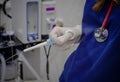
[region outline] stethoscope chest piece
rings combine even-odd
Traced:
[[[108,37],[108,30],[107,29],[99,28],[96,30],[95,29],[94,36],[96,40],[96,41],[100,42],[104,42]]]
[[[114,4],[114,0],[111,1],[111,2],[108,10],[103,22],[101,28],[98,28],[96,31],[95,29],[94,36],[97,42],[104,42],[108,37],[108,30],[106,29],[107,25],[108,19],[112,10]]]

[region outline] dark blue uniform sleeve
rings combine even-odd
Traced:
[[[83,37],[81,42],[77,49],[71,54],[66,63],[64,69],[60,78],[60,82],[120,82],[120,6],[118,6],[114,7],[109,18],[106,28],[108,29],[109,35],[106,41],[101,43],[97,42],[94,37],[94,31],[101,26],[104,19],[107,11],[109,7],[110,3],[111,0],[109,0],[101,11],[97,12],[94,12],[92,9],[93,4],[94,6],[95,0],[86,0],[86,3],[84,9],[84,14],[82,23],[83,29]]]

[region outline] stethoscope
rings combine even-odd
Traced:
[[[97,42],[104,42],[108,37],[108,29],[106,27],[108,20],[112,10],[114,4],[114,0],[112,0],[110,4],[109,8],[105,17],[101,27],[95,30],[94,35],[95,38]]]

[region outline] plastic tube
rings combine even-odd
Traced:
[[[47,44],[47,42],[43,42],[43,43],[38,44],[34,46],[23,50],[23,52],[25,52],[38,48]]]
[[[52,39],[48,39],[48,40],[42,43],[38,44],[34,46],[23,50],[23,52],[26,52],[40,47],[47,45],[52,45],[53,44],[51,40]]]
[[[18,50],[17,51],[18,55],[22,60],[28,68],[36,78],[37,78],[38,82],[42,82],[42,81],[39,75],[38,74],[30,64],[24,56],[22,52]]]
[[[2,54],[0,54],[1,64],[1,75],[0,82],[4,82],[5,76],[6,64],[5,59]]]

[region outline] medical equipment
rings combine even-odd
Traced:
[[[11,0],[11,3],[12,7],[11,5],[12,21],[13,29],[16,37],[23,43],[28,43],[41,41],[41,8],[42,10],[41,4],[41,0]]]
[[[18,76],[18,72],[17,68],[18,70],[17,65],[16,63],[12,61],[13,62],[6,62],[5,60],[6,64],[6,68],[5,73],[6,71],[5,76],[5,81],[10,81],[16,79],[16,77]]]
[[[56,2],[54,1],[43,1],[42,4],[42,28],[41,29],[42,35],[48,35],[52,29],[52,28],[56,26]]]
[[[17,65],[15,61],[16,58],[17,60],[17,56],[14,56],[15,52],[16,54],[15,50],[16,48],[21,49],[19,48],[23,49],[23,45],[22,44],[18,39],[13,36],[9,37],[9,35],[3,32],[1,38],[2,38],[1,42],[2,40],[2,45],[0,47],[0,53],[5,57],[5,61],[6,67],[5,65],[6,69],[5,67],[4,70],[0,73],[0,77],[3,76],[4,71],[5,69],[6,74],[5,72],[4,79],[6,81],[11,81],[16,79],[17,75]],[[8,42],[10,41],[12,41],[10,40],[14,41],[14,45],[12,45]],[[1,62],[0,65],[0,71],[3,67],[2,63]]]
[[[1,53],[0,55],[0,61],[1,59],[0,67],[1,71],[0,69],[0,82],[4,82],[5,78],[5,75],[6,71],[5,73],[6,69],[6,64],[5,59]]]
[[[8,14],[6,10],[6,6],[7,2],[11,1],[9,0],[5,0],[3,3],[3,13],[8,17],[11,19],[12,17]]]
[[[95,29],[94,35],[95,39],[99,42],[104,42],[108,37],[108,30],[106,28],[106,24],[107,26],[108,19],[112,10],[114,3],[114,1],[112,0],[110,6],[108,10],[105,18],[101,27],[96,30]]]
[[[2,35],[4,31],[4,27],[2,26],[0,26],[0,46],[4,45],[3,44]]]

